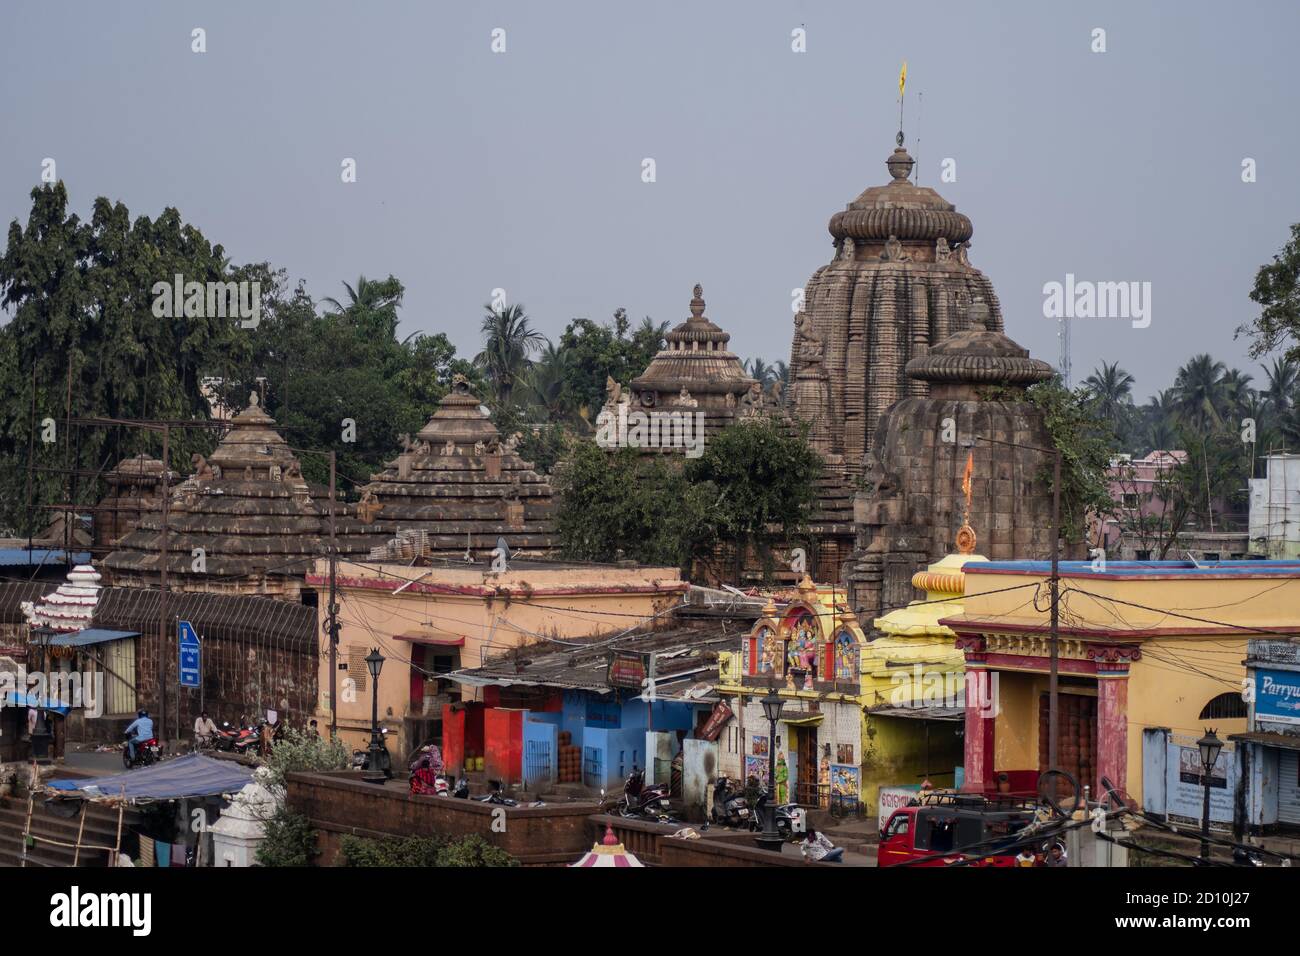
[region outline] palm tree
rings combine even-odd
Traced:
[[[759,382],[765,389],[773,378],[773,368],[760,358],[754,358],[741,363],[743,368],[749,376]]]
[[[1271,366],[1265,369],[1267,384],[1262,393],[1271,408],[1278,414],[1286,414],[1293,402],[1293,397],[1300,374],[1300,367],[1294,360],[1283,357],[1274,360]]]
[[[672,325],[667,321],[656,323],[648,316],[644,316],[636,331],[635,337],[646,342],[654,342],[657,348],[662,348],[665,342],[665,338]]]
[[[1249,384],[1253,377],[1234,368],[1228,371],[1221,380],[1223,411],[1226,422],[1233,427],[1247,412],[1248,407],[1252,405],[1256,393]]]
[[[547,340],[545,345],[523,378],[528,400],[544,410],[549,421],[556,422],[566,417],[568,406],[565,389],[570,353]]]
[[[1182,423],[1203,434],[1222,427],[1224,423],[1225,398],[1224,379],[1227,367],[1208,354],[1201,354],[1194,357],[1178,371],[1173,388],[1176,415]]]
[[[1148,451],[1172,449],[1177,444],[1176,415],[1175,399],[1172,389],[1164,389],[1153,396],[1141,410],[1144,421],[1144,436]]]
[[[341,316],[346,317],[355,323],[369,326],[378,334],[394,335],[398,324],[397,309],[401,304],[403,289],[399,281],[391,276],[385,280],[370,280],[361,274],[355,286],[343,282],[349,301],[345,304],[332,297],[326,297],[320,301]]]
[[[514,384],[529,368],[531,355],[546,341],[542,333],[532,329],[521,305],[494,307],[489,304],[482,322],[481,330],[484,336],[484,349],[474,358],[474,363],[487,371],[493,382],[497,398],[504,405],[510,405]]]
[[[781,404],[784,405],[786,401],[786,397],[790,383],[790,368],[787,362],[783,360],[777,360],[772,367],[773,371],[773,378],[774,382],[780,382],[781,386]]]
[[[1111,423],[1116,437],[1123,439],[1128,431],[1132,408],[1132,387],[1135,383],[1134,376],[1119,367],[1117,363],[1104,363],[1082,382],[1091,396],[1091,403],[1097,415]]]

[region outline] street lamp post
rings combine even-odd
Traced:
[[[1210,821],[1211,775],[1224,745],[1217,735],[1215,730],[1210,728],[1198,742],[1203,769],[1203,811],[1201,833],[1201,845],[1200,856],[1207,864],[1210,859],[1209,825]]]
[[[755,840],[761,848],[781,853],[783,841],[776,827],[776,816],[775,793],[776,726],[782,715],[784,700],[773,687],[761,701],[763,712],[769,723],[769,770],[764,825],[764,830]]]
[[[379,652],[377,648],[373,648],[365,660],[372,682],[372,730],[369,748],[367,769],[363,775],[363,781],[384,784],[388,777],[384,765],[384,758],[387,754],[378,726],[378,681],[385,659]]]

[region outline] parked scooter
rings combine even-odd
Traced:
[[[713,803],[710,815],[713,823],[736,827],[750,825],[751,812],[743,791],[734,789],[728,776],[722,775],[715,782],[713,797]]]
[[[488,785],[492,788],[489,793],[475,799],[480,802],[488,803],[506,806],[518,806],[517,801],[511,798],[505,797],[503,793],[503,785],[501,781],[497,780],[490,780]]]
[[[122,752],[124,766],[128,770],[138,767],[152,765],[160,759],[161,750],[157,737],[152,737],[136,744],[134,748],[135,752],[134,759],[131,754],[131,746],[125,746]]]
[[[777,831],[783,839],[789,840],[795,835],[806,831],[806,811],[796,803],[787,803],[775,806],[775,822]],[[749,822],[750,829],[755,831],[762,830],[765,825],[765,814],[770,791],[762,789]]]
[[[645,785],[644,770],[634,766],[625,783],[623,799],[619,808],[620,816],[649,819],[665,822],[673,822],[670,813],[669,788],[668,784]]]
[[[462,775],[457,778],[455,788],[451,795],[453,798],[465,799],[469,799],[469,785],[466,777]]]
[[[370,770],[369,747],[365,749],[354,749],[351,764],[353,770]],[[380,768],[390,778],[392,777],[391,764],[391,756],[387,747],[386,739],[384,739],[382,751],[380,757],[381,764]],[[386,738],[389,728],[380,728],[381,738]]]

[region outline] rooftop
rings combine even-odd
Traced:
[[[1161,578],[1180,579],[1215,578],[1300,577],[1300,560],[1235,560],[1199,562],[1177,560],[1155,561],[1109,561],[1100,566],[1093,561],[1059,561],[1059,574],[1064,577],[1102,579],[1152,579]],[[1051,561],[990,561],[966,566],[963,570],[967,575],[998,574],[1016,574],[1048,577],[1051,573]]]

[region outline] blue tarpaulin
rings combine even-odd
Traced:
[[[7,691],[0,694],[0,706],[17,707],[31,707],[54,712],[66,716],[70,708],[57,703],[52,703],[50,698],[40,695],[27,693],[19,691]]]
[[[124,797],[129,801],[146,801],[204,797],[238,792],[251,781],[252,769],[234,761],[216,759],[202,754],[190,754],[113,776],[82,780],[51,780],[47,785],[69,796],[100,797]]]

